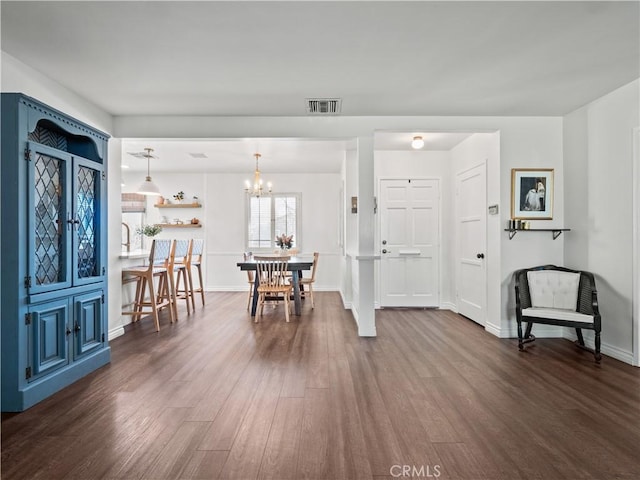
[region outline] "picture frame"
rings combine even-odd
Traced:
[[[511,219],[552,220],[553,214],[554,169],[513,168],[512,170],[511,191]]]

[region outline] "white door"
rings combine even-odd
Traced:
[[[380,188],[381,254],[380,273],[381,307],[439,307],[439,181],[422,179],[406,180],[390,180],[381,180]]]
[[[484,326],[486,322],[486,233],[486,165],[483,164],[456,175],[457,212],[458,253],[457,284],[457,307],[459,313]]]

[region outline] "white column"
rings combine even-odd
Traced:
[[[359,273],[358,326],[358,336],[376,336],[374,297],[375,288],[374,267],[374,237],[375,218],[374,213],[374,166],[373,137],[358,137],[358,151],[357,155],[358,165],[358,253],[356,257]]]

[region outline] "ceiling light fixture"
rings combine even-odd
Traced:
[[[141,184],[136,193],[144,195],[159,195],[160,191],[156,184],[152,180],[150,174],[150,158],[157,158],[150,153],[154,150],[151,148],[145,148],[145,153],[141,155],[147,159],[147,175],[145,181]]]
[[[267,182],[267,192],[264,191],[263,180],[261,177],[261,173],[259,169],[259,159],[262,155],[256,152],[254,155],[256,159],[256,168],[255,166],[253,186],[249,180],[245,180],[245,192],[250,196],[261,197],[264,193],[271,194],[272,190],[272,186],[271,182]]]
[[[413,149],[420,149],[424,147],[424,141],[422,137],[423,136],[414,136],[411,145]]]

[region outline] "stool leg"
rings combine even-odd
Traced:
[[[160,331],[158,312],[156,301],[156,296],[154,291],[153,280],[153,274],[151,273],[149,277],[145,280],[149,286],[149,290],[150,302],[153,316],[155,321],[156,331]]]
[[[142,312],[142,305],[144,298],[144,293],[145,289],[146,281],[144,277],[138,277],[136,281],[136,289],[133,310],[135,312]],[[141,317],[141,313],[138,313],[132,316],[132,321],[135,322],[139,321]]]
[[[168,271],[167,276],[169,280],[169,292],[170,306],[172,309],[174,316],[176,320],[178,319],[177,310],[177,297],[176,293],[175,280],[173,272]]]
[[[186,268],[179,268],[177,276],[176,291],[178,295],[180,292],[180,287],[181,279],[183,280],[185,285],[184,288],[184,297],[186,301],[187,313],[190,314],[191,312],[191,307],[190,303],[188,286],[188,282],[186,274]]]
[[[186,272],[189,280],[188,290],[189,289],[191,300],[193,310],[195,311],[194,289],[193,278],[192,274],[191,265],[190,265],[186,268]]]
[[[205,305],[205,301],[203,283],[202,272],[200,263],[199,265],[198,263],[197,267],[199,279],[199,284],[200,288],[199,289],[201,296],[202,303],[203,307]]]

